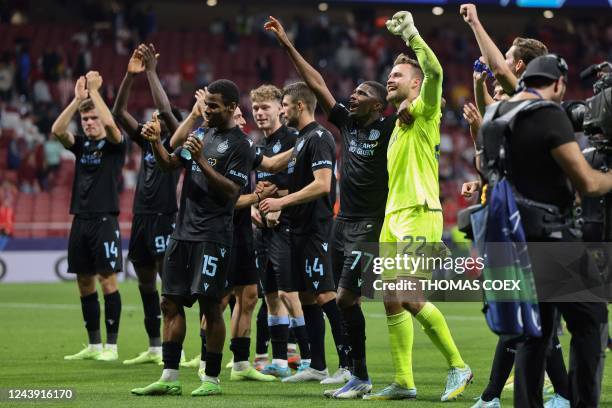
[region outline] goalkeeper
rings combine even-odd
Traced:
[[[391,248],[393,258],[399,246],[414,252],[419,247],[436,247],[442,240],[443,218],[439,199],[438,166],[442,93],[442,69],[436,57],[415,28],[411,13],[402,11],[397,13],[386,24],[392,34],[400,36],[416,54],[418,62],[400,53],[387,80],[388,101],[401,111],[408,112],[414,120],[408,125],[397,123],[390,140],[387,153],[389,180],[389,189],[384,222],[380,236],[381,255]],[[393,383],[377,393],[366,395],[365,399],[397,399],[416,398],[416,390],[412,370],[413,325],[411,314],[417,319],[432,342],[445,357],[449,366],[449,371],[445,390],[441,397],[442,401],[453,400],[463,392],[473,377],[471,370],[463,361],[441,312],[420,293],[408,300],[401,299],[395,291],[385,291],[384,298],[395,378]],[[414,272],[405,271],[385,270],[382,278],[387,282],[402,279],[430,279],[431,273],[422,270]]]

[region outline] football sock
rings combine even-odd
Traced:
[[[119,291],[114,292],[106,295],[104,295],[105,311],[105,318],[107,337],[107,344],[116,344],[117,340],[121,313],[121,297]]]
[[[149,347],[161,347],[161,342],[160,326],[161,324],[161,312],[159,295],[157,291],[151,292],[144,292],[140,287],[139,289],[144,311],[144,321],[145,329],[149,338]]]
[[[289,330],[288,344],[297,344],[297,340],[295,332],[291,326]]]
[[[403,387],[408,388],[415,388],[412,366],[413,327],[412,316],[407,311],[402,311],[401,313],[394,315],[387,316],[387,323],[388,327],[392,361],[395,373],[394,382]]]
[[[164,368],[160,379],[162,381],[169,382],[178,380],[179,369],[168,369]]]
[[[422,326],[425,332],[432,342],[444,356],[448,363],[449,367],[463,368],[465,365],[453,339],[445,319],[437,307],[428,301],[415,317]]]
[[[351,350],[350,354],[353,361],[353,369],[352,373],[359,378],[363,380],[368,380],[369,376],[367,371],[365,341],[366,343],[365,320],[361,307],[357,304],[356,304],[342,310],[343,318]]]
[[[259,310],[257,315],[256,322],[256,354],[262,355],[265,354],[267,355],[268,349],[268,344],[270,340],[269,326],[267,320],[267,306],[265,302],[261,302]]]
[[[82,313],[88,335],[89,344],[101,344],[100,325],[100,306],[97,291],[91,294],[80,298],[81,302]]]
[[[272,347],[272,352],[273,360],[285,361],[286,365],[287,357],[287,344],[289,321],[288,316],[280,316],[268,315],[268,321],[270,336]]]
[[[164,365],[164,369],[178,370],[181,355],[182,345],[176,342],[162,342],[162,358]]]
[[[243,362],[248,362],[249,357],[250,343],[250,337],[237,337],[231,339],[230,344],[230,349],[233,353],[233,357],[234,363]]]
[[[481,400],[488,402],[495,398],[499,398],[508,379],[514,363],[516,350],[516,340],[507,340],[500,338],[497,344],[495,353],[491,368],[489,383],[481,396]]]
[[[325,324],[321,307],[316,304],[311,304],[309,305],[302,305],[310,347],[311,360],[310,367],[320,371],[326,369],[325,354]]]
[[[206,361],[207,352],[206,341],[206,337],[205,330],[201,328],[200,329],[201,347],[200,360],[202,361]]]
[[[324,304],[322,308],[330,324],[339,360],[339,366],[345,368],[349,366],[349,358],[348,354],[349,350],[348,343],[348,339],[344,330],[340,310],[335,299],[333,299]]]
[[[208,351],[206,357],[206,365],[205,372],[206,376],[211,377],[218,377],[221,371],[221,367],[222,353],[217,353]]]
[[[304,316],[300,316],[296,317],[292,317],[290,320],[290,332],[295,333],[296,341],[299,347],[301,360],[308,360],[311,358],[310,345],[306,328]]]

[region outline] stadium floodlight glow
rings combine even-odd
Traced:
[[[213,7],[217,5],[217,0],[207,0],[206,2],[207,6]]]
[[[318,7],[319,11],[323,12],[327,11],[329,7],[328,4],[329,3],[323,2],[321,3],[319,3]]]
[[[437,6],[432,8],[432,13],[437,16],[439,16],[443,14],[444,13],[444,9],[441,7]]]
[[[548,19],[552,19],[554,16],[554,15],[553,11],[549,10],[545,10],[543,13],[544,18]]]

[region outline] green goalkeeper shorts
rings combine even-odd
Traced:
[[[419,279],[430,279],[432,271],[427,268],[426,257],[437,256],[442,241],[443,223],[443,218],[441,210],[431,210],[426,206],[416,206],[396,211],[385,216],[379,240],[380,246],[379,257],[397,258],[397,254],[402,258],[401,267],[384,268],[382,275],[382,280],[394,280],[400,277],[411,277]],[[405,254],[408,258],[419,257],[424,259],[417,262],[406,260]]]

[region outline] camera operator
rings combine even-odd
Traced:
[[[567,182],[567,178],[581,195],[596,196],[606,194],[612,190],[612,174],[593,170],[583,156],[574,136],[572,125],[562,108],[556,104],[543,104],[538,107],[524,108],[517,114],[511,134],[507,137],[508,155],[508,169],[511,175],[511,182],[518,193],[527,199],[543,204],[556,206],[561,214],[569,213],[572,207],[574,195]],[[550,303],[540,302],[540,313],[542,337],[528,337],[518,345],[515,366],[515,382],[514,405],[518,407],[542,407],[542,390],[547,347],[550,343],[554,328],[556,311],[560,311],[565,319],[572,336],[570,355],[570,399],[572,407],[597,407],[600,391],[597,373],[599,368],[601,347],[600,326],[607,323],[607,309],[604,303]],[[506,114],[528,100],[561,102],[567,86],[567,65],[563,59],[555,55],[539,56],[529,63],[521,79],[521,90],[510,99],[489,107],[496,110],[494,116]],[[537,279],[538,271],[552,270],[561,266],[554,257],[535,253],[530,249],[531,262]],[[549,236],[531,236],[527,233],[527,242],[540,242],[563,241]],[[487,140],[487,113],[480,136]],[[522,219],[526,219],[525,215],[521,209]]]

